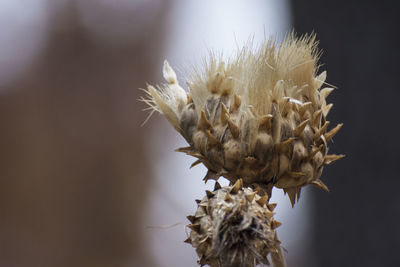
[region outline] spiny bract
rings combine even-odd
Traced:
[[[199,159],[191,166],[202,163],[209,169],[205,179],[218,179],[221,175],[233,183],[241,177],[245,185],[255,188],[260,187],[270,196],[273,186],[281,188],[288,194],[293,205],[300,195],[300,188],[310,183],[328,191],[320,179],[323,167],[343,157],[343,155],[328,155],[327,143],[341,129],[342,123],[327,132],[329,121],[325,120],[332,105],[325,102],[333,87],[320,88],[325,83],[326,75],[325,71],[317,75],[319,54],[314,35],[306,36],[299,39],[290,34],[279,46],[271,38],[265,45],[254,50],[246,47],[239,51],[235,57],[226,63],[212,56],[203,73],[195,71],[188,82],[189,94],[180,86],[175,73],[165,60],[163,71],[164,77],[168,83],[156,88],[150,85],[147,89],[147,98],[142,98],[153,112],[157,111],[165,115],[174,128],[186,139],[190,146],[177,149]]]
[[[281,224],[273,219],[275,205],[267,203],[267,196],[261,197],[252,190],[247,188],[242,188],[242,181],[240,178],[233,186],[221,187],[216,182],[216,187],[214,191],[206,191],[207,195],[202,201],[198,200],[198,208],[194,216],[187,216],[191,223],[188,227],[191,229],[190,236],[185,242],[191,243],[196,250],[199,257],[199,264],[203,266],[206,264],[215,267],[253,267],[259,264],[269,264],[267,257],[270,252],[273,261],[275,257],[281,257],[280,242],[277,237],[275,229]]]

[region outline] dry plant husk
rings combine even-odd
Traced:
[[[281,188],[289,195],[292,205],[298,200],[302,186],[310,184],[329,190],[320,178],[324,167],[343,157],[343,155],[328,155],[328,143],[343,125],[341,123],[328,131],[329,123],[326,118],[333,104],[327,104],[326,99],[334,88],[324,87],[326,76],[325,71],[317,75],[319,54],[314,34],[297,38],[291,33],[278,45],[272,38],[262,46],[252,50],[248,45],[239,51],[235,57],[226,62],[212,55],[206,65],[204,71],[195,70],[187,82],[189,87],[188,93],[179,85],[176,75],[167,62],[164,63],[163,74],[168,83],[157,87],[147,86],[147,97],[141,99],[148,104],[151,112],[157,111],[164,114],[173,127],[187,140],[189,146],[177,150],[197,158],[193,165],[203,163],[209,170],[204,180],[217,179],[222,176],[234,183],[241,177],[244,184],[253,188],[261,188],[265,194],[270,195],[273,186]]]
[[[269,204],[267,196],[262,197],[257,194],[251,189],[242,187],[243,183],[240,178],[234,185],[221,188],[217,182],[215,191],[206,191],[206,196],[201,200],[197,200],[198,208],[194,216],[187,216],[191,223],[188,227],[191,229],[190,236],[186,241],[194,247],[199,257],[199,264],[214,267],[253,267],[259,264],[269,264],[267,256],[271,253],[275,257],[281,255],[280,244],[275,230],[281,223],[273,219],[275,204]]]

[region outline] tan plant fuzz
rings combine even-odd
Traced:
[[[314,34],[297,39],[291,34],[280,45],[271,39],[263,46],[253,50],[246,46],[232,59],[226,63],[212,56],[204,71],[195,71],[188,82],[189,94],[179,85],[175,73],[166,61],[162,72],[168,83],[156,88],[150,85],[147,89],[148,97],[143,99],[152,110],[162,113],[179,133],[187,140],[189,146],[177,150],[197,158],[193,165],[202,163],[209,169],[205,179],[218,179],[221,175],[234,183],[241,177],[245,185],[255,188],[260,187],[270,196],[273,185],[287,192],[293,205],[300,195],[301,187],[310,184],[329,190],[319,178],[324,167],[343,157],[343,155],[328,155],[328,142],[341,129],[342,123],[328,131],[329,122],[326,118],[333,104],[326,104],[326,99],[333,89],[329,87],[321,88],[325,83],[326,75],[325,71],[317,75],[319,54]]]
[[[198,202],[198,208],[194,216],[187,216],[191,223],[188,227],[191,229],[190,236],[186,241],[194,247],[200,259],[198,263],[202,266],[206,264],[212,267],[253,267],[259,264],[269,264],[267,257],[270,252],[275,257],[280,255],[280,242],[277,237],[275,229],[281,224],[273,219],[273,209],[276,205],[268,204],[268,196],[260,197],[252,189],[242,188],[242,181],[240,178],[234,185],[221,188],[218,184],[213,192],[206,190],[207,196]]]

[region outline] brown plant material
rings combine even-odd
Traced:
[[[325,166],[343,157],[343,155],[328,155],[328,143],[343,125],[341,124],[328,131],[329,122],[326,118],[333,104],[326,104],[326,99],[334,88],[321,88],[325,83],[326,75],[325,71],[317,75],[319,54],[314,34],[297,39],[294,35],[289,35],[279,46],[271,38],[265,45],[253,51],[249,47],[245,47],[237,53],[236,57],[226,63],[212,56],[203,73],[196,70],[188,81],[189,94],[180,86],[175,73],[166,61],[164,65],[163,74],[168,83],[156,88],[149,85],[146,91],[148,95],[142,100],[148,104],[150,109],[162,113],[179,133],[186,139],[190,146],[177,150],[197,158],[196,164],[203,163],[208,169],[205,181],[223,176],[234,183],[241,177],[245,186],[260,187],[269,196],[273,186],[283,189],[288,194],[293,206],[300,195],[301,188],[309,183],[327,191],[326,185],[319,179]]]
[[[280,243],[275,230],[281,223],[273,219],[273,211],[274,205],[268,204],[268,196],[261,197],[251,189],[243,188],[243,183],[240,178],[234,185],[221,188],[217,182],[215,191],[206,191],[206,196],[198,204],[198,208],[194,216],[187,216],[191,224],[187,226],[191,229],[190,236],[186,241],[194,247],[199,257],[199,264],[214,267],[253,267],[259,264],[269,264],[267,257],[270,253],[276,267],[277,266],[284,266],[284,262],[281,256]],[[275,263],[280,261],[280,265]]]

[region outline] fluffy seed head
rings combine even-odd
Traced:
[[[280,45],[271,39],[264,45],[256,49],[245,47],[232,59],[226,62],[212,55],[203,72],[196,70],[188,80],[189,92],[187,93],[179,86],[175,73],[166,61],[164,65],[164,76],[168,83],[158,87],[148,86],[147,91],[148,97],[142,99],[152,110],[163,113],[176,130],[186,139],[190,146],[179,150],[195,157],[207,167],[209,171],[205,179],[217,179],[222,175],[233,183],[241,177],[246,186],[261,186],[269,195],[273,186],[283,189],[289,196],[293,205],[298,198],[302,187],[310,183],[326,190],[327,188],[319,179],[325,166],[343,157],[343,155],[328,155],[328,143],[341,127],[341,123],[328,132],[329,121],[325,120],[333,104],[326,104],[326,98],[334,88],[321,88],[325,83],[326,71],[317,74],[319,53],[317,49],[314,35],[305,36],[298,39],[290,35]]]
[[[198,202],[198,208],[194,216],[187,216],[191,223],[188,227],[191,229],[190,236],[186,242],[191,243],[198,255],[200,265],[209,265],[213,267],[253,267],[260,263],[269,264],[267,257],[269,253],[274,255],[278,255],[280,251],[280,243],[277,237],[275,229],[281,224],[273,219],[273,211],[274,205],[268,204],[268,196],[261,197],[250,189],[242,188],[242,181],[240,178],[235,185],[217,189],[213,192],[207,191],[207,195],[202,200]]]

